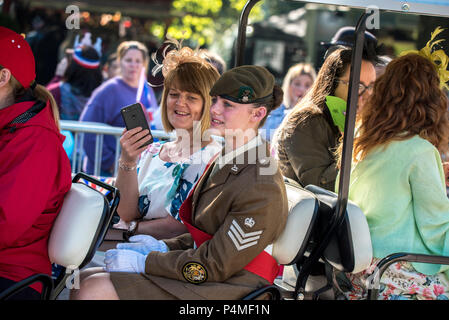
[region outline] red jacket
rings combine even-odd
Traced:
[[[36,273],[45,273],[51,275],[51,264],[49,260],[47,247],[49,234],[53,223],[62,206],[64,196],[71,186],[71,169],[69,160],[62,146],[65,137],[59,133],[54,121],[49,103],[38,113],[26,122],[10,125],[11,121],[34,105],[37,101],[24,101],[0,110],[0,276],[17,282]],[[31,286],[36,290],[41,291],[41,284]]]

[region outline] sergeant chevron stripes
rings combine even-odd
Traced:
[[[258,240],[263,231],[262,230],[253,232],[245,233],[241,228],[237,222],[236,220],[233,220],[229,230],[228,234],[230,238],[233,242],[236,247],[239,251],[255,245],[258,243]]]

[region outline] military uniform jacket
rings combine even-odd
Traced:
[[[269,284],[267,280],[243,268],[264,250],[269,251],[272,243],[278,237],[285,226],[288,212],[286,192],[282,176],[274,159],[266,156],[269,152],[265,142],[259,147],[252,149],[233,159],[233,163],[226,164],[208,179],[213,166],[210,166],[198,183],[192,196],[192,225],[213,237],[196,248],[190,233],[165,241],[170,249],[168,253],[152,252],[147,256],[145,275],[163,289],[180,299],[239,299],[256,289]],[[198,279],[192,278],[187,269],[191,265],[203,272]],[[256,149],[264,157],[255,154]]]
[[[333,123],[327,107],[323,110],[310,115],[303,120],[297,121],[298,116],[294,116],[294,110],[283,123],[277,132],[274,141],[274,148],[276,151],[276,157],[279,162],[279,167],[283,175],[296,181],[305,187],[310,184],[316,185],[334,192],[336,178],[338,171],[336,164],[336,159],[334,154],[338,145],[341,135],[338,129]]]

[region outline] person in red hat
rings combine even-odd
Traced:
[[[59,133],[59,117],[57,105],[49,92],[35,81],[35,60],[29,45],[22,36],[4,27],[0,27],[0,101],[0,251],[0,292],[8,288],[15,283],[37,273],[51,274],[51,266],[47,249],[48,238],[53,223],[62,206],[64,197],[71,187],[71,172],[70,163],[63,147],[64,136]],[[35,283],[14,297],[18,299],[36,299],[40,298],[41,284]]]

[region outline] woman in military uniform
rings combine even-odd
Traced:
[[[271,245],[279,236],[285,225],[288,211],[285,187],[282,176],[270,154],[266,142],[258,136],[258,129],[272,110],[279,106],[282,100],[282,89],[276,85],[272,74],[262,67],[254,66],[241,66],[225,72],[211,89],[213,104],[211,108],[211,128],[225,138],[225,146],[221,153],[208,167],[185,202],[181,206],[180,215],[189,232],[172,239],[157,240],[149,236],[135,236],[130,243],[124,243],[106,252],[105,263],[107,273],[96,273],[85,278],[73,297],[79,299],[238,299],[255,290],[272,283],[279,272],[279,266],[271,255]]]

